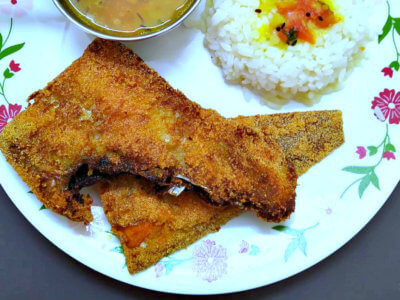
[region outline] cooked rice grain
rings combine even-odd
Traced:
[[[223,75],[227,81],[244,85],[261,94],[267,103],[281,105],[292,99],[308,104],[318,101],[321,95],[337,88],[355,64],[362,56],[367,42],[371,40],[374,32],[368,22],[371,10],[371,1],[359,0],[336,0],[338,12],[344,19],[318,36],[315,44],[299,43],[293,47],[289,46],[285,49],[270,45],[268,41],[260,39],[260,28],[263,24],[267,24],[272,15],[254,13],[260,4],[260,0],[208,0],[203,15],[205,22],[205,44],[211,53],[214,63],[221,67]]]

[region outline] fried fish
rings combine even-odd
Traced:
[[[207,234],[216,231],[232,218],[240,214],[241,210],[233,206],[217,207],[208,204],[201,200],[199,195],[191,191],[185,191],[180,196],[162,195],[156,192],[156,186],[150,182],[133,176],[124,176],[99,184],[99,194],[108,220],[112,227],[112,231],[121,241],[129,272],[133,274],[141,271],[158,262],[161,258],[181,249],[185,248]],[[320,161],[344,142],[341,113],[337,111],[321,111],[317,112],[293,113],[251,117],[240,117],[234,120],[240,123],[259,128],[264,134],[272,136],[285,151],[286,158],[294,164],[296,171],[299,176],[305,172],[313,165]]]
[[[128,48],[116,42],[96,39],[86,50],[82,56],[43,89],[34,93],[28,99],[35,102],[8,124],[0,135],[0,149],[8,161],[44,205],[54,211],[76,221],[90,222],[93,218],[90,211],[92,200],[89,195],[80,195],[79,189],[102,179],[124,173],[134,174],[150,180],[161,186],[194,188],[203,194],[208,201],[216,205],[229,204],[256,211],[262,219],[278,222],[284,220],[293,212],[297,177],[293,165],[287,160],[283,150],[275,141],[258,130],[224,118],[212,110],[203,109],[172,87]]]
[[[330,153],[344,143],[343,124],[342,115],[341,111],[334,110],[332,111],[317,111],[290,113],[284,113],[268,115],[260,115],[252,117],[245,117],[241,116],[234,119],[238,123],[261,130],[264,135],[270,137],[276,141],[283,150],[289,162],[293,165],[298,176],[302,175],[312,166],[320,161]]]
[[[112,226],[112,232],[120,239],[128,269],[131,274],[139,272],[155,264],[162,258],[188,246],[207,234],[218,231],[220,227],[234,217],[240,214],[241,210],[233,206],[218,207],[203,201],[195,191],[184,191],[177,197],[167,194],[156,193],[156,186],[148,180],[129,175],[122,175],[115,179],[101,183],[98,188],[105,213],[109,222]]]

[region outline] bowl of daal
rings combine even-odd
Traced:
[[[157,36],[170,30],[178,26],[197,6],[200,0],[148,0],[144,1],[140,0],[53,0],[58,9],[72,22],[85,31],[102,38],[123,41],[134,41],[146,39]]]

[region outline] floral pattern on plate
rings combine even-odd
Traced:
[[[125,268],[121,269],[121,263],[116,266],[117,271],[111,276],[129,283],[151,288],[158,285],[149,279],[146,283],[137,283],[136,278],[143,276],[158,277],[157,282],[174,282],[177,278],[186,279],[186,272],[190,271],[188,280],[197,285],[196,290],[199,294],[205,283],[208,287],[217,286],[223,280],[228,280],[240,263],[254,261],[264,264],[264,259],[274,259],[270,251],[265,251],[270,242],[278,242],[280,246],[278,256],[279,266],[287,272],[278,278],[259,281],[254,278],[255,285],[270,283],[286,276],[292,275],[316,262],[313,258],[313,252],[322,245],[313,241],[312,236],[340,214],[339,204],[345,205],[351,201],[343,201],[335,194],[334,199],[327,204],[320,207],[320,214],[314,222],[307,220],[300,226],[293,220],[281,225],[273,226],[271,231],[278,234],[254,234],[256,238],[266,238],[261,244],[254,238],[242,237],[217,238],[215,234],[199,241],[187,249],[164,258],[149,270],[131,277]],[[390,6],[393,1],[388,1],[387,19],[377,40],[381,48],[390,43],[390,48],[395,50],[394,60],[389,63],[382,62],[375,67],[375,76],[385,80],[384,86],[380,84],[380,92],[370,98],[363,99],[362,105],[371,103],[372,113],[362,120],[378,122],[376,127],[383,137],[373,144],[360,145],[359,143],[353,145],[347,156],[356,154],[359,162],[365,162],[369,159],[374,160],[373,164],[346,167],[344,179],[348,180],[354,175],[362,175],[356,181],[349,185],[345,192],[358,183],[359,197],[367,198],[370,191],[369,186],[375,187],[377,192],[388,194],[392,188],[387,180],[380,180],[384,175],[384,168],[392,170],[394,165],[398,162],[396,155],[397,140],[393,138],[400,120],[400,91],[388,86],[396,81],[395,73],[400,69],[399,61],[398,40],[400,32],[400,18],[395,17],[395,11]],[[0,60],[4,66],[0,83],[0,131],[22,110],[23,101],[14,102],[13,90],[8,88],[11,81],[17,81],[27,68],[27,62],[13,55],[24,47],[25,43],[18,41],[9,47],[10,38],[13,33],[13,18],[25,17],[29,13],[33,13],[33,9],[42,3],[32,0],[0,0],[0,14],[6,15],[8,19],[7,26],[0,27]],[[91,249],[104,249],[109,256],[102,257],[105,259],[117,257],[119,263],[122,256],[122,248],[110,231],[104,231],[108,225],[100,218],[88,227],[76,228],[72,225],[65,226],[73,238],[77,238],[80,243],[85,246],[90,245]],[[53,217],[53,213],[37,202],[34,196],[30,195],[28,199],[34,203],[35,217],[29,216],[28,219],[47,236],[51,236],[42,225],[38,226],[38,218],[45,219],[60,230],[64,224],[59,225],[59,219]],[[68,251],[74,247],[59,244],[60,248],[86,264],[87,256],[86,249],[82,252]],[[88,265],[106,274],[110,271],[92,263]],[[21,210],[21,204],[9,193],[16,206]],[[174,290],[163,287],[165,291],[183,291],[177,286]],[[56,240],[58,232],[49,240]],[[327,255],[338,248],[332,247]],[[103,214],[97,206],[99,216]],[[296,269],[290,269],[291,265],[296,265]],[[297,253],[301,259],[294,259]],[[378,121],[385,122],[385,127]],[[342,171],[338,168],[336,175]],[[98,244],[90,244],[101,240]],[[237,290],[231,288],[224,291]],[[239,273],[246,269],[239,269]],[[65,22],[61,25],[67,27]],[[352,144],[351,140],[345,142]],[[263,272],[263,276],[269,276]]]
[[[193,256],[194,260],[193,265],[193,269],[197,274],[197,275],[202,277],[203,280],[210,282],[215,281],[223,275],[227,273],[227,260],[228,260],[226,247],[225,248],[220,245],[216,245],[216,241],[206,240],[202,241],[200,245],[196,246],[193,252]]]
[[[367,148],[370,156],[376,156],[381,149],[381,154],[379,155],[377,163],[367,166],[350,166],[343,169],[343,171],[349,172],[355,174],[363,175],[348,186],[341,195],[341,199],[347,191],[355,184],[359,183],[358,190],[359,197],[361,198],[366,190],[371,184],[380,191],[380,182],[376,170],[386,158],[387,161],[396,159],[395,153],[397,148],[391,143],[389,132],[389,124],[394,124],[398,125],[400,121],[400,93],[393,90],[385,89],[383,92],[379,93],[379,97],[375,97],[372,103],[372,109],[377,119],[382,122],[388,121],[384,137],[381,143],[377,145],[371,145],[366,148],[363,146],[357,146],[356,154],[358,154],[360,159],[364,159],[367,155]]]
[[[21,69],[20,64],[15,62],[14,60],[11,60],[8,67],[4,70],[3,75],[3,79],[0,83],[0,95],[6,104],[0,106],[0,133],[6,125],[22,110],[22,106],[17,104],[11,104],[6,95],[6,90],[5,85],[7,81],[15,76]],[[11,18],[9,27],[7,35],[3,39],[3,35],[4,34],[0,33],[0,61],[11,55],[17,52],[22,49],[25,43],[16,44],[11,46],[7,46],[7,44],[11,34],[13,26],[13,19]],[[9,107],[7,109],[6,105]]]
[[[398,72],[400,68],[400,54],[395,35],[400,35],[400,18],[396,18],[391,15],[391,7],[389,1],[387,1],[388,12],[388,16],[385,24],[382,29],[382,33],[378,37],[378,43],[381,43],[387,36],[391,37],[395,53],[395,59],[390,63],[388,67],[384,67],[382,70],[384,76],[388,76],[392,79],[394,71]]]

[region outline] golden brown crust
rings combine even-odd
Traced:
[[[8,124],[0,135],[0,148],[6,158],[41,201],[49,208],[74,220],[87,222],[91,220],[90,208],[91,200],[89,196],[79,196],[80,186],[91,184],[108,174],[112,175],[123,173],[138,174],[163,185],[181,184],[182,180],[175,178],[180,175],[191,180],[186,185],[191,188],[191,182],[203,190],[215,205],[232,204],[254,210],[264,219],[278,222],[288,217],[294,208],[296,177],[294,170],[287,161],[282,150],[276,142],[258,131],[225,119],[212,110],[207,110],[190,101],[180,92],[175,90],[162,78],[129,49],[115,42],[96,39],[87,49],[84,54],[44,89],[35,93],[30,98],[35,102]]]
[[[241,116],[233,120],[252,128],[256,128],[260,130],[266,135],[275,140],[282,148],[289,162],[292,163],[298,176],[302,175],[312,166],[320,161],[325,157],[344,143],[342,113],[336,109],[331,111],[315,111],[305,112],[283,113],[268,115],[260,115],[252,117],[245,117]]]
[[[106,216],[112,226],[112,231],[121,240],[128,268],[131,273],[136,273],[154,264],[163,257],[188,246],[208,233],[218,231],[221,226],[231,219],[239,214],[240,210],[233,207],[215,207],[201,200],[197,194],[192,191],[186,191],[177,197],[169,195],[161,195],[155,192],[155,186],[148,181],[125,175],[99,185],[99,191]],[[135,230],[135,226],[140,226],[139,231],[134,232],[134,236],[128,236],[125,232],[127,227]],[[144,228],[143,224],[150,225]]]
[[[121,240],[128,268],[132,274],[144,270],[157,262],[161,258],[181,249],[185,248],[208,233],[217,231],[222,225],[240,213],[238,209],[230,207],[212,207],[204,203],[199,196],[191,192],[185,192],[178,197],[156,193],[154,185],[131,176],[123,176],[115,180],[100,184],[99,192],[107,218],[112,226],[114,234]],[[296,172],[300,175],[341,145],[344,141],[343,136],[341,112],[337,111],[323,111],[317,112],[294,113],[251,117],[240,117],[235,120],[257,128],[265,134],[273,136],[285,150],[285,154],[295,167]],[[124,228],[134,228],[133,236],[126,233]],[[152,224],[143,228],[144,224]]]

